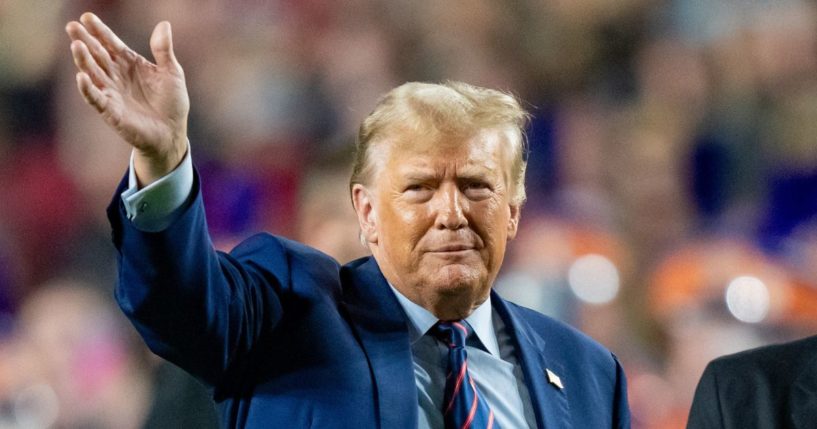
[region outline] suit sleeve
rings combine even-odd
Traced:
[[[687,429],[719,429],[724,428],[715,366],[711,362],[706,368],[700,380],[696,389],[687,425]]]
[[[239,374],[242,360],[266,331],[273,329],[283,315],[279,288],[289,283],[285,252],[280,243],[270,236],[261,245],[253,241],[230,254],[215,251],[208,234],[197,174],[194,179],[192,200],[166,229],[156,232],[141,231],[129,221],[119,194],[128,185],[125,177],[107,211],[112,227],[119,271],[115,294],[118,303],[154,353],[178,365],[211,386],[218,386],[225,377],[232,379]],[[263,267],[280,267],[274,271]]]

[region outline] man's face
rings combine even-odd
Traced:
[[[519,206],[511,203],[510,169],[511,157],[506,134],[500,130],[488,129],[467,137],[414,138],[402,136],[373,149],[374,173],[369,187],[356,186],[354,192],[355,204],[364,234],[377,261],[387,280],[411,300],[429,310],[441,319],[460,319],[469,315],[474,308],[486,299],[503,261],[507,241],[515,236],[519,217]]]

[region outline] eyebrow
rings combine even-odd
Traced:
[[[436,180],[440,178],[440,175],[432,172],[418,172],[414,171],[403,175],[403,179],[407,181],[414,182],[426,182],[432,180]]]
[[[456,176],[456,180],[463,180],[467,181],[472,180],[486,180],[493,177],[492,170],[487,168],[473,167],[461,169]],[[439,180],[442,176],[436,172],[430,170],[428,171],[411,171],[402,176],[404,180],[414,182],[425,182],[433,180]]]
[[[484,179],[492,176],[493,169],[482,166],[465,166],[458,171],[457,177],[463,179]]]

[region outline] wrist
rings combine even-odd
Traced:
[[[160,152],[152,151],[148,151],[136,149],[134,152],[133,164],[137,182],[140,188],[148,185],[156,181],[170,173],[178,167],[184,159],[187,151],[188,144],[186,135],[174,140],[169,150]]]

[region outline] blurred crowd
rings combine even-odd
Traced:
[[[529,132],[528,203],[496,288],[506,297],[579,327],[614,351],[626,367],[635,428],[683,428],[695,385],[706,363],[716,356],[817,333],[817,5],[806,0],[458,0],[454,1],[190,0],[0,0],[0,428],[72,428],[213,427],[213,410],[203,386],[148,353],[111,300],[117,272],[104,209],[127,168],[129,149],[84,103],[77,92],[64,24],[86,10],[94,11],[132,47],[149,58],[149,33],[160,19],[172,22],[176,53],[185,70],[191,101],[190,135],[193,157],[201,175],[209,226],[217,247],[227,250],[251,232],[265,230],[303,241],[345,262],[364,254],[348,194],[349,165],[356,127],[383,93],[402,82],[456,80],[511,91],[523,100],[534,116]]]

